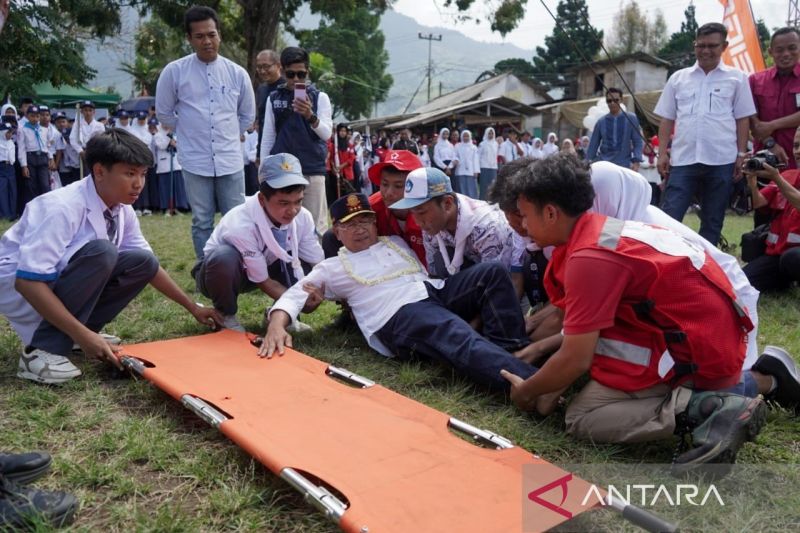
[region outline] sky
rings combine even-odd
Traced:
[[[489,42],[508,42],[525,49],[531,50],[543,44],[544,38],[552,32],[555,23],[541,5],[540,0],[527,0],[526,16],[516,29],[504,38],[490,30],[489,25],[484,16],[482,24],[477,24],[473,21],[457,22],[454,16],[457,11],[456,7],[444,8],[444,0],[397,0],[392,4],[395,11],[414,18],[418,23],[428,26],[449,28],[465,34],[474,39]],[[656,9],[661,8],[667,23],[668,33],[678,31],[684,18],[683,13],[690,0],[637,0],[640,8],[652,17]],[[755,18],[763,18],[768,28],[784,26],[787,18],[789,0],[750,0]],[[621,0],[587,0],[590,22],[596,27],[605,31],[607,36],[610,32],[614,16],[620,10]],[[694,0],[698,24],[722,20],[723,7],[718,0]],[[480,17],[482,8],[491,2],[476,0],[473,12]],[[558,0],[544,0],[554,14]]]

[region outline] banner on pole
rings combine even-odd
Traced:
[[[729,44],[722,56],[723,63],[741,70],[749,74],[765,70],[765,66],[754,18],[748,0],[719,0],[724,8],[723,23],[728,31],[727,39]]]

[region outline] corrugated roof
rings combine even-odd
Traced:
[[[474,113],[491,117],[528,116],[536,113],[536,109],[504,96],[486,99],[464,102],[444,108],[435,109],[425,113],[419,113],[398,122],[386,124],[386,128],[395,129],[430,123],[457,113],[463,114],[468,111],[485,108],[489,114],[483,113]],[[493,108],[500,113],[490,113]]]

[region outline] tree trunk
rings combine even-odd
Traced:
[[[280,14],[284,6],[283,0],[238,0],[243,10],[245,43],[247,55],[247,70],[256,86],[258,83],[255,62],[257,54],[264,49],[271,49],[275,47],[280,26]]]

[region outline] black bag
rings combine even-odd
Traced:
[[[766,223],[759,226],[750,232],[744,233],[741,238],[741,257],[743,261],[750,262],[764,254],[766,249],[766,241],[769,230],[770,224]]]

